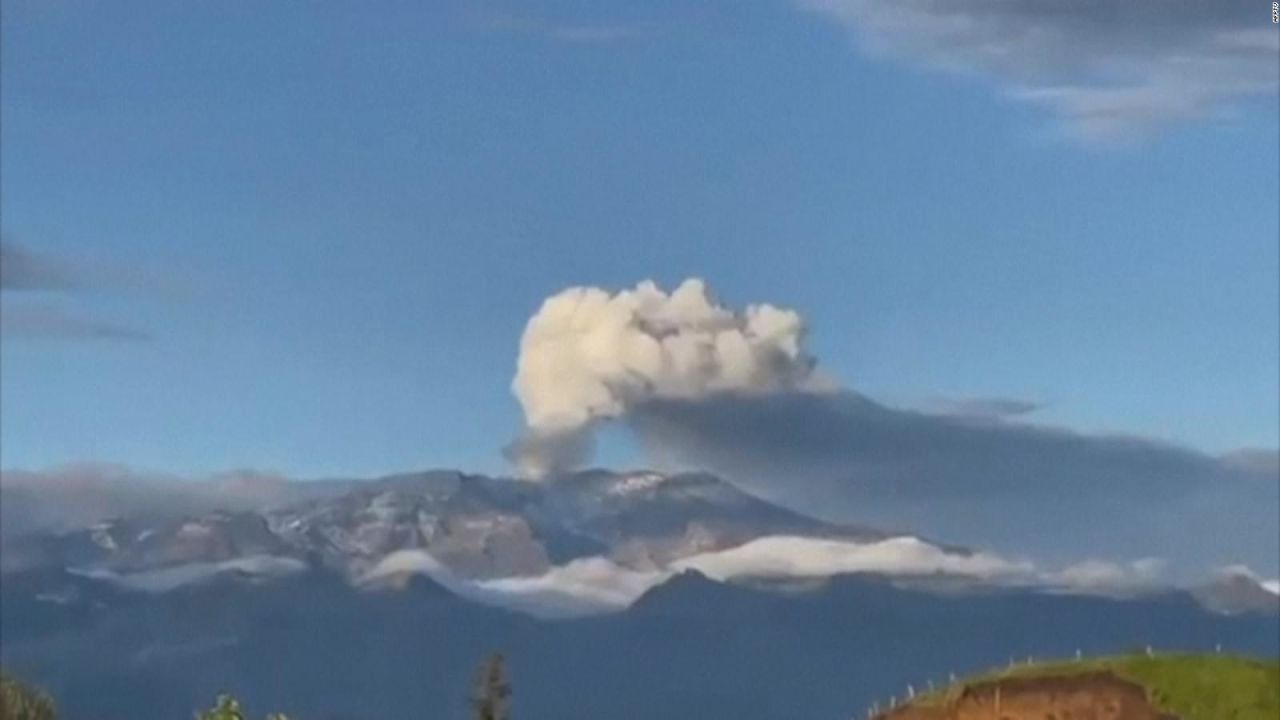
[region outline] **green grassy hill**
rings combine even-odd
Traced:
[[[943,690],[917,698],[915,705],[924,707],[945,705],[958,696],[968,686],[1011,678],[1067,676],[1074,674],[1107,671],[1145,687],[1152,704],[1162,711],[1174,714],[1183,720],[1277,720],[1280,716],[1280,662],[1222,655],[1134,655],[1023,665],[971,678]]]

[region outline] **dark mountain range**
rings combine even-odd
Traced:
[[[1208,612],[1184,592],[1121,600],[1049,594],[1027,590],[986,590],[942,596],[868,575],[840,576],[799,592],[720,583],[688,571],[651,590],[625,612],[571,620],[543,621],[464,600],[423,576],[394,589],[356,589],[335,573],[317,569],[266,582],[255,576],[228,576],[162,593],[128,592],[109,582],[46,570],[6,576],[0,606],[3,664],[55,692],[70,718],[157,720],[183,716],[222,689],[233,689],[253,707],[279,709],[302,719],[464,717],[468,673],[485,654],[498,649],[508,654],[520,717],[534,719],[613,718],[844,718],[878,700],[947,679],[949,673],[965,674],[1017,660],[1119,652],[1140,648],[1243,652],[1274,657],[1280,653],[1280,626],[1271,614],[1220,615]]]

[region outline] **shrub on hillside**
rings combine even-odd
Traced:
[[[0,720],[56,720],[56,712],[54,704],[50,697],[42,691],[31,687],[0,671]]]

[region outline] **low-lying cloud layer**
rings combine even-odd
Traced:
[[[1035,570],[1030,562],[1016,562],[988,553],[965,554],[950,552],[912,536],[897,537],[878,542],[866,543],[803,537],[776,536],[761,538],[730,549],[695,555],[674,563],[677,570],[694,569],[714,579],[725,580],[746,576],[815,578],[847,573],[870,572],[894,575],[928,575],[940,573],[991,580],[1008,577],[1026,576]]]
[[[408,549],[390,553],[355,581],[362,586],[377,585],[399,576],[416,574],[427,576],[455,594],[482,603],[510,608],[539,617],[569,617],[621,610],[627,607],[649,589],[669,578],[671,572],[649,570],[641,571],[621,566],[604,557],[587,557],[549,568],[544,574],[533,576],[516,576],[483,580],[475,580],[459,577],[424,549]]]
[[[627,608],[650,589],[669,580],[675,574],[692,570],[722,582],[756,579],[779,580],[817,580],[843,574],[868,573],[900,578],[949,577],[1002,586],[1034,586],[1081,594],[1116,595],[1153,590],[1161,585],[1163,563],[1150,559],[1121,563],[1092,560],[1059,570],[1046,570],[1027,560],[1014,560],[990,553],[966,553],[949,551],[910,535],[866,543],[806,537],[774,536],[761,538],[728,549],[697,554],[658,569],[636,570],[602,557],[583,558],[548,570],[544,574],[474,581],[459,578],[424,550],[403,550],[385,557],[359,581],[369,585],[402,574],[425,574],[460,596],[544,617],[561,617],[617,611]]]
[[[1052,585],[1083,591],[1107,593],[1118,593],[1148,589],[1158,584],[1167,564],[1163,559],[1145,558],[1128,563],[1121,563],[1092,559],[1073,564],[1057,572],[1043,574],[1045,581]]]
[[[424,549],[403,549],[384,556],[352,581],[362,587],[378,587],[414,575],[425,575],[460,597],[541,617],[570,617],[620,611],[680,572],[695,571],[721,582],[794,580],[813,581],[845,574],[868,573],[911,581],[942,577],[989,587],[1030,587],[1065,593],[1106,596],[1129,596],[1168,588],[1162,559],[1146,558],[1127,563],[1091,559],[1055,570],[1024,559],[1014,559],[990,552],[973,553],[946,549],[910,535],[869,542],[793,536],[767,536],[727,549],[694,554],[658,568],[636,569],[599,556],[582,558],[551,568],[539,575],[476,580],[459,576]],[[200,562],[130,573],[95,571],[86,574],[144,592],[165,592],[184,585],[207,582],[228,573],[274,579],[307,571],[308,566],[295,558],[257,555],[220,562]],[[1219,569],[1218,577],[1243,577],[1274,594],[1280,593],[1277,581],[1264,581],[1247,566],[1235,565]]]
[[[183,586],[207,581],[224,574],[250,575],[259,578],[283,577],[305,572],[308,568],[307,564],[297,559],[265,555],[256,555],[219,562],[195,563],[132,573],[119,573],[108,571],[96,571],[84,573],[88,577],[112,581],[126,588],[146,592],[165,592]]]
[[[1280,483],[1274,451],[1251,451],[1218,457],[1151,439],[1086,433],[1017,421],[1033,405],[1005,400],[979,402],[935,414],[889,407],[827,381],[804,345],[806,324],[798,313],[762,303],[737,311],[712,301],[704,282],[690,279],[669,295],[650,283],[615,294],[598,288],[574,288],[550,297],[529,323],[522,340],[514,389],[524,408],[528,431],[510,455],[533,477],[570,467],[589,458],[591,432],[598,423],[612,420],[630,428],[653,459],[691,469],[710,470],[770,499],[831,518],[906,529],[982,547],[1019,548],[1064,562],[1083,556],[1175,555],[1204,569],[1241,557],[1262,568],[1280,568]]]
[[[798,5],[849,28],[864,49],[883,56],[898,57],[929,67],[984,78],[997,84],[1010,98],[1046,108],[1061,117],[1067,132],[1085,140],[1111,140],[1139,135],[1173,122],[1216,118],[1230,113],[1236,104],[1252,97],[1274,97],[1280,78],[1280,36],[1270,22],[1270,4],[1243,0],[1133,0],[1019,0],[797,0]]]

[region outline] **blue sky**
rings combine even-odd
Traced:
[[[1153,70],[1138,109],[1103,127],[1080,118],[1095,94],[1046,94],[1043,88],[1090,87],[1071,60],[1033,71],[920,48],[890,32],[870,1],[807,7],[786,2],[617,4],[334,3],[318,7],[240,3],[51,3],[17,0],[4,3],[1,196],[5,241],[63,267],[73,287],[5,291],[6,312],[33,307],[134,331],[146,339],[65,332],[55,339],[7,330],[0,355],[0,441],[4,467],[38,467],[79,460],[111,461],[193,475],[249,465],[301,476],[382,473],[426,466],[503,470],[499,448],[521,425],[510,387],[521,328],[545,297],[573,284],[626,287],[650,277],[667,286],[698,275],[731,304],[767,301],[799,309],[811,325],[811,352],[849,387],[893,404],[925,406],[941,397],[1010,397],[1046,404],[1033,419],[1074,429],[1152,435],[1213,452],[1278,445],[1280,154],[1276,95],[1266,68],[1259,86],[1220,96],[1198,89],[1196,72],[1173,89]],[[1132,74],[1166,61],[1165,50],[1132,29],[1109,36]],[[1262,15],[1248,39],[1269,48],[1276,32]],[[632,462],[618,446],[604,459]]]

